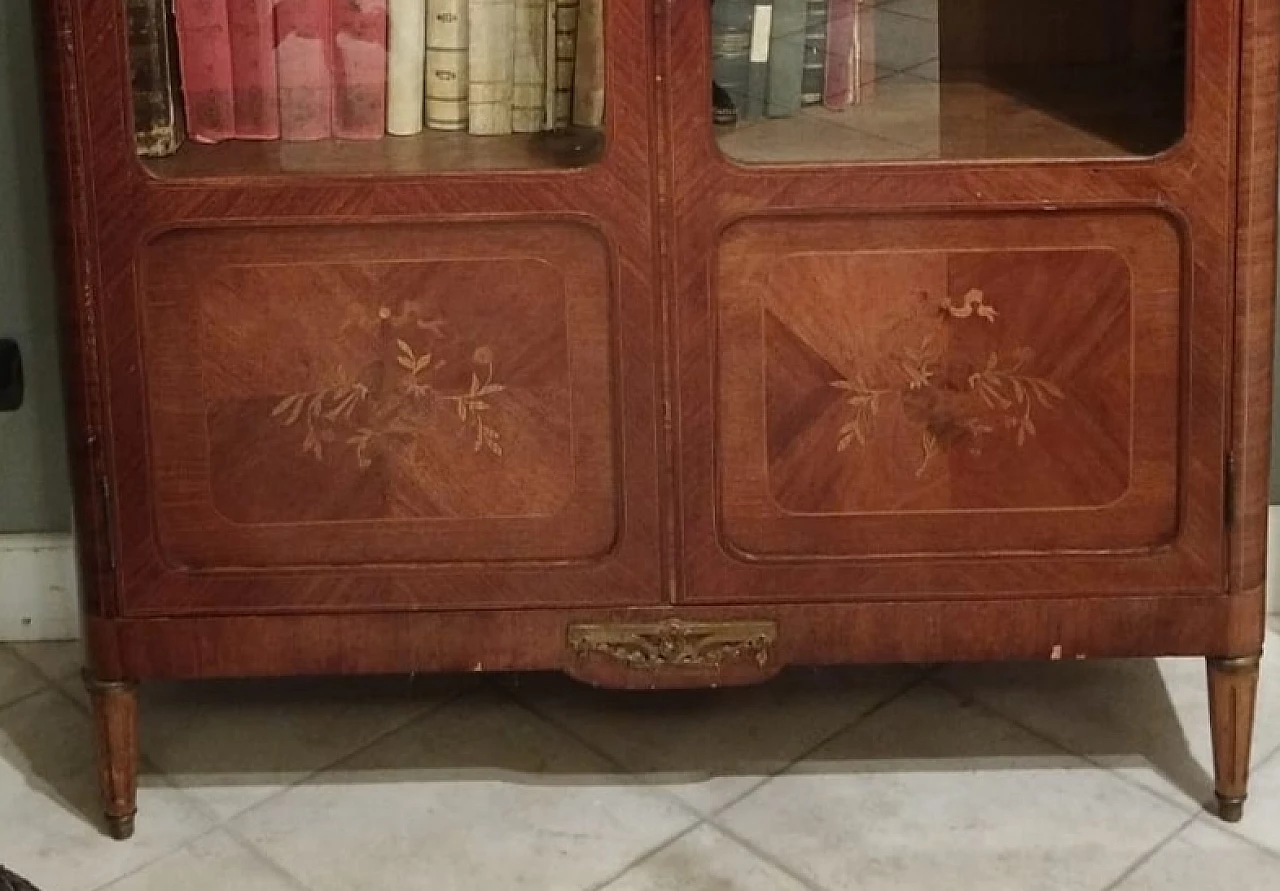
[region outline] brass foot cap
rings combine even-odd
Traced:
[[[135,813],[123,816],[107,816],[107,830],[111,838],[115,840],[126,840],[134,836],[135,824]]]
[[[1245,797],[1234,798],[1218,797],[1218,810],[1220,818],[1224,821],[1230,823],[1236,823],[1241,821],[1243,814],[1245,801]]]

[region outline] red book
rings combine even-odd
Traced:
[[[275,55],[279,95],[279,112],[281,135],[285,140],[310,140],[323,139],[332,135],[331,118],[332,81],[330,69],[332,41],[330,6],[331,0],[277,0],[275,8]]]
[[[179,47],[179,57],[188,135],[198,142],[211,143],[233,138],[235,134],[231,53],[226,0],[175,0],[174,15]]]
[[[229,24],[236,138],[244,139],[275,139],[280,137],[279,97],[276,67],[273,9],[273,0],[226,0]]]
[[[874,81],[874,10],[868,7],[866,0],[828,0],[827,39],[827,53],[825,67],[824,105],[831,110],[841,110],[869,99]]]
[[[332,110],[334,136],[346,139],[378,139],[384,135],[386,124],[387,64],[387,43],[388,31],[387,0],[333,0],[334,61]]]

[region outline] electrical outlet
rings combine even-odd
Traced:
[[[0,339],[0,412],[10,412],[18,410],[22,405],[24,397],[24,379],[21,353],[16,341],[9,339]]]

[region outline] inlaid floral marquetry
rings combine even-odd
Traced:
[[[301,451],[322,461],[336,451],[350,451],[361,470],[370,469],[376,455],[411,444],[418,432],[427,425],[455,421],[468,435],[474,451],[502,457],[501,435],[489,419],[496,399],[507,389],[495,379],[495,355],[488,345],[474,346],[466,362],[470,377],[463,387],[451,391],[441,381],[451,361],[444,353],[468,345],[444,319],[415,318],[416,305],[411,304],[405,313],[408,330],[399,328],[390,308],[383,305],[376,314],[397,348],[393,363],[375,366],[367,375],[382,377],[385,393],[375,394],[371,381],[352,376],[343,366],[334,371],[340,383],[319,389],[292,393],[280,400],[270,413],[285,426],[301,429]]]
[[[1017,346],[1007,355],[993,349],[985,355],[949,350],[946,328],[961,324],[997,324],[998,313],[979,288],[971,288],[955,306],[948,297],[935,304],[926,291],[920,294],[913,319],[901,329],[903,341],[885,343],[883,349],[892,361],[881,364],[881,377],[870,379],[859,369],[852,378],[838,378],[829,384],[844,394],[847,420],[839,427],[836,451],[843,453],[855,446],[864,448],[875,433],[883,402],[894,401],[903,415],[920,428],[920,462],[915,476],[922,477],[937,454],[955,448],[966,448],[975,457],[981,456],[984,443],[991,437],[1008,436],[1020,447],[1038,433],[1033,414],[1054,409],[1065,397],[1062,388],[1050,378],[1027,372],[1036,355],[1030,346]]]

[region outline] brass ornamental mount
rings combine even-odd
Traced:
[[[654,669],[670,667],[715,668],[731,662],[751,660],[763,669],[770,660],[777,633],[776,623],[769,621],[699,622],[672,618],[658,622],[618,624],[578,624],[569,627],[567,643],[577,656],[603,655],[637,669]]]

